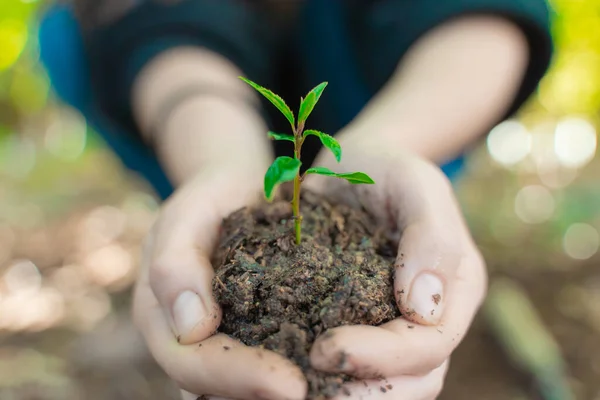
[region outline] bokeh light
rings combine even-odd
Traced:
[[[92,252],[85,259],[84,264],[93,281],[102,286],[112,286],[133,273],[133,260],[131,254],[122,247],[118,245],[108,245]]]
[[[557,167],[558,168],[548,169],[539,173],[540,182],[549,188],[554,189],[561,189],[565,188],[570,184],[575,181],[578,175],[577,170],[569,168],[565,168]]]
[[[96,290],[89,290],[86,295],[80,298],[76,302],[72,302],[70,306],[74,312],[72,326],[76,329],[82,331],[87,331],[92,329],[104,318],[111,312],[111,301],[109,295],[104,291],[94,289]]]
[[[539,175],[550,173],[561,167],[556,154],[554,137],[556,125],[545,121],[538,124],[532,128],[532,146],[531,157],[534,167],[534,172]]]
[[[539,99],[542,105],[552,112],[559,113],[591,113],[600,103],[600,75],[594,68],[600,68],[600,55],[597,48],[584,49],[580,47],[576,49],[568,49],[559,54],[555,61],[555,68],[545,77],[540,86]],[[574,44],[581,46],[580,38]]]
[[[77,244],[81,253],[86,253],[108,245],[118,238],[124,231],[128,222],[126,216],[122,211],[115,207],[109,206],[101,206],[91,211],[82,221],[79,227],[80,233]]]
[[[28,28],[25,22],[21,20],[11,19],[0,19],[0,71],[12,66],[18,59],[24,49],[27,42],[28,34]]]
[[[40,290],[42,282],[40,271],[34,263],[28,260],[19,260],[8,267],[3,278],[5,289],[10,293],[19,293],[17,292],[26,293],[32,292],[34,293]]]
[[[515,198],[515,212],[522,221],[529,224],[536,224],[544,222],[551,218],[555,209],[555,201],[553,196],[549,190],[540,185],[532,185],[521,188]]]
[[[563,246],[566,254],[575,259],[580,260],[588,259],[597,253],[600,243],[600,236],[597,230],[591,225],[584,223],[575,223],[568,227],[563,239]]]
[[[0,300],[0,329],[5,328],[11,330],[40,330],[47,329],[61,320],[64,315],[64,299],[56,289],[42,286],[42,278],[39,270],[35,264],[28,260],[20,260],[10,265],[1,279],[6,294]]]
[[[34,141],[28,138],[18,138],[15,134],[4,138],[0,138],[0,174],[4,174],[10,178],[19,180],[26,178],[33,169],[36,163],[37,150]]]
[[[71,264],[61,266],[52,273],[50,277],[49,282],[60,291],[65,298],[70,301],[76,301],[84,296],[90,288],[90,281],[82,266]]]
[[[59,110],[46,132],[45,139],[46,149],[52,154],[58,158],[67,161],[72,161],[77,159],[82,153],[86,145],[87,133],[87,125],[83,116],[77,111],[71,108],[66,107]]]
[[[47,329],[58,323],[64,316],[65,306],[63,298],[57,290],[53,288],[43,288],[34,293],[28,293],[20,292],[8,295],[4,298],[0,304],[0,329],[3,328],[14,331],[27,330],[37,331]]]
[[[555,139],[555,150],[559,160],[565,167],[576,168],[581,167],[593,159],[595,155],[597,142],[597,134],[593,124],[582,118],[571,117],[559,122],[556,128]]]
[[[523,124],[515,120],[509,120],[501,123],[494,128],[488,136],[487,141],[488,150],[492,158],[497,162],[504,165],[509,166],[513,165],[523,160],[529,153],[531,149],[532,141],[531,135]]]

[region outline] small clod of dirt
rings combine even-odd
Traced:
[[[398,317],[399,313],[393,293],[394,258],[396,245],[365,211],[341,205],[333,205],[315,194],[305,191],[301,202],[303,219],[301,245],[294,244],[292,211],[289,202],[277,201],[252,209],[242,209],[232,214],[223,223],[222,238],[214,259],[216,274],[213,287],[216,298],[224,312],[219,331],[238,339],[246,345],[263,347],[287,357],[300,367],[309,383],[309,400],[329,398],[339,393],[343,383],[351,379],[346,375],[319,372],[311,367],[309,357],[312,344],[329,329],[345,325],[379,325]],[[338,365],[343,365],[348,355],[338,354]]]

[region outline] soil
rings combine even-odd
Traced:
[[[300,207],[303,218],[302,242],[297,247],[293,240],[293,222],[291,205],[285,201],[278,201],[251,209],[243,209],[234,213],[224,221],[222,239],[215,258],[216,276],[213,284],[215,295],[223,310],[223,319],[219,330],[251,346],[259,346],[276,352],[292,360],[302,369],[309,383],[309,399],[323,399],[338,394],[344,381],[351,379],[346,375],[322,373],[311,368],[309,360],[310,347],[319,335],[328,334],[327,329],[350,324],[379,325],[400,316],[393,293],[393,274],[395,255],[395,245],[366,212],[341,205],[333,205],[313,193],[304,191]],[[340,362],[344,362],[344,355],[340,353]]]

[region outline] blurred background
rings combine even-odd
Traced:
[[[59,399],[176,399],[176,392],[155,365],[129,320],[129,292],[136,273],[139,243],[156,216],[158,198],[138,176],[125,169],[77,111],[57,102],[39,60],[38,33],[39,15],[49,5],[43,0],[0,0],[0,400]],[[551,4],[555,12],[553,29],[557,50],[554,63],[536,95],[516,118],[497,125],[468,159],[465,174],[456,184],[461,203],[492,273],[490,297],[464,344],[457,350],[442,399],[451,400],[600,399],[600,157],[596,156],[600,109],[600,3],[596,0],[553,0]]]

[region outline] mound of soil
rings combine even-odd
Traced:
[[[311,345],[319,335],[326,333],[327,329],[350,324],[378,325],[400,316],[393,294],[393,275],[396,246],[367,213],[341,205],[333,205],[313,193],[304,191],[301,204],[303,219],[302,243],[298,246],[293,242],[293,227],[292,210],[289,202],[279,201],[252,209],[240,209],[224,221],[222,239],[215,258],[216,276],[213,285],[216,297],[223,309],[223,319],[219,331],[234,337],[251,346],[260,346],[285,356],[300,366],[309,383],[309,399],[323,399],[339,393],[342,383],[350,379],[346,375],[322,373],[311,368],[309,358]]]

